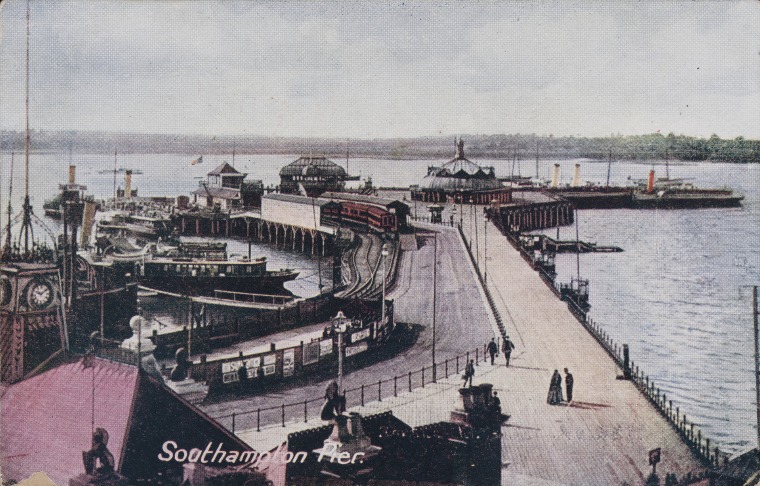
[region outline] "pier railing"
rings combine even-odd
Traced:
[[[440,379],[459,375],[463,373],[467,362],[472,359],[476,366],[488,359],[487,344],[482,346],[417,370],[363,384],[357,387],[344,390],[347,408],[366,405],[394,398],[421,388],[437,384]],[[289,424],[304,422],[319,416],[325,397],[319,397],[300,401],[287,403],[226,414],[211,416],[233,432],[244,430],[248,432],[254,431],[259,432],[263,429],[274,427],[285,427]]]
[[[619,344],[608,334],[602,325],[589,317],[587,312],[571,299],[565,299],[568,309],[622,370],[624,374],[620,378],[629,379],[667,421],[679,435],[684,443],[691,448],[695,455],[707,465],[718,466],[727,463],[730,455],[719,449],[717,443],[704,436],[696,423],[690,422],[677,404],[674,406],[673,400],[669,400],[665,391],[660,389],[652,379],[632,361],[626,363],[626,345]],[[554,277],[539,266],[535,265],[532,257],[522,245],[516,235],[498,226],[502,233],[523,258],[537,271],[544,282],[557,296],[561,297],[561,285],[555,282]],[[480,272],[476,264],[464,234],[459,227],[460,234],[465,242],[470,257],[480,278]],[[481,281],[488,297],[487,284],[481,277]],[[489,305],[493,307],[492,300],[489,296]],[[499,313],[494,310],[495,316]]]
[[[501,335],[499,340],[506,339],[507,334],[505,325],[494,299],[487,285],[486,279],[481,272],[476,260],[472,252],[471,243],[466,238],[461,225],[457,224],[456,226],[460,237],[464,244],[471,263],[475,271],[482,289],[483,289],[486,299],[491,310]]]

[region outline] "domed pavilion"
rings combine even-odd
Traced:
[[[495,200],[501,203],[511,202],[511,191],[503,185],[497,178],[493,167],[482,167],[466,158],[464,154],[464,142],[460,139],[457,145],[456,157],[442,166],[434,166],[428,167],[428,172],[419,185],[412,187],[412,199],[427,202],[441,202],[452,201],[458,203],[488,204]]]
[[[298,194],[316,198],[326,191],[341,192],[345,189],[345,180],[353,180],[347,173],[345,169],[323,156],[314,156],[310,155],[301,157],[281,169],[280,174],[281,181],[280,192],[286,194]]]

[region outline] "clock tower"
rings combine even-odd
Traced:
[[[68,347],[68,342],[58,266],[51,263],[19,263],[0,264],[0,381],[7,383],[12,383],[20,380]]]

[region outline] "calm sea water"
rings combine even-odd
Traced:
[[[710,438],[719,440],[721,447],[734,452],[754,444],[755,436],[753,339],[750,285],[760,284],[760,166],[696,163],[670,163],[670,176],[688,178],[696,185],[706,187],[729,186],[745,194],[743,208],[695,210],[587,210],[580,213],[578,225],[581,239],[624,248],[624,253],[580,255],[580,275],[590,280],[592,317],[603,325],[617,342],[630,344],[632,358],[658,385]],[[210,169],[231,157],[204,155],[203,165],[190,166],[191,155],[119,155],[116,165],[144,171],[132,179],[140,195],[155,196],[189,194]],[[425,175],[428,165],[441,164],[441,160],[402,161],[365,159],[350,161],[350,173],[364,177],[371,176],[375,185],[405,187],[416,183]],[[42,214],[41,204],[58,190],[58,183],[66,179],[69,154],[33,154],[30,164],[32,205]],[[298,269],[302,276],[288,288],[299,295],[312,295],[317,292],[319,260],[307,256],[277,251],[267,246],[254,246],[254,254],[268,256],[271,268],[289,267]],[[79,183],[88,185],[88,192],[99,198],[113,195],[114,177],[97,171],[114,167],[113,155],[74,155]],[[237,155],[235,167],[270,186],[279,183],[278,170],[297,156]],[[645,179],[651,164],[613,163],[611,171],[611,184],[626,184],[629,178]],[[606,162],[582,161],[582,179],[602,183],[607,179]],[[576,256],[562,255],[557,258],[558,280],[565,282],[576,274]],[[23,190],[23,156],[15,157],[13,199],[17,212]],[[0,207],[7,208],[10,154],[1,154],[3,168]],[[512,161],[475,160],[484,165],[494,165],[500,176],[513,173]],[[514,165],[514,172],[535,176],[535,161],[526,160]],[[575,160],[560,161],[563,182],[569,182]],[[538,175],[547,179],[553,162],[541,161]],[[241,242],[230,242],[231,252],[246,253],[248,246]],[[562,228],[560,234],[563,239],[575,238],[575,228]],[[656,162],[657,176],[665,176],[664,164]],[[323,280],[329,281],[330,265],[323,265]],[[123,186],[122,176],[117,176],[117,185]]]

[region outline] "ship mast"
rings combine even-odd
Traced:
[[[26,75],[25,104],[25,192],[23,207],[23,216],[21,229],[19,235],[19,241],[23,236],[24,246],[24,254],[29,256],[29,248],[30,236],[33,241],[33,228],[31,223],[32,211],[29,194],[29,156],[30,142],[29,119],[29,89],[30,71],[29,67],[30,59],[30,7],[29,0],[27,0],[26,7]]]
[[[12,217],[12,203],[11,205],[13,182],[13,173],[15,152],[12,152],[9,179],[9,185],[8,202],[7,213],[8,221],[6,229],[6,238],[5,245],[2,257],[5,259],[9,258],[11,254],[11,241],[12,237],[11,233]]]

